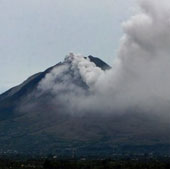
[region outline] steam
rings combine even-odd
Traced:
[[[126,98],[124,102],[130,101],[129,105],[134,106],[136,105],[146,109],[153,109],[157,110],[162,111],[169,108],[168,104],[170,100],[170,92],[169,88],[170,84],[170,77],[168,72],[170,72],[170,50],[169,46],[170,40],[170,34],[169,30],[170,26],[170,4],[168,0],[164,0],[162,4],[157,0],[144,0],[140,1],[141,9],[141,13],[137,15],[132,17],[130,20],[123,24],[125,34],[122,40],[122,43],[119,51],[118,58],[121,62],[119,70],[120,75],[119,75],[117,87],[116,85],[114,89],[120,88],[120,92],[125,91],[119,95],[122,99]]]
[[[43,92],[48,90],[55,94],[57,99],[67,100],[72,109],[82,111],[95,111],[122,112],[129,110],[137,110],[146,112],[150,111],[158,113],[163,112],[168,112],[170,108],[170,49],[170,2],[167,0],[159,1],[161,0],[142,0],[139,2],[141,9],[140,13],[132,17],[127,22],[123,23],[124,35],[122,39],[117,57],[113,64],[113,68],[108,71],[104,71],[99,68],[87,58],[83,56],[74,54],[71,53],[65,60],[63,65],[53,69],[40,83],[39,88]],[[80,83],[75,80],[81,78],[84,83],[82,88]],[[62,79],[60,83],[55,83],[57,79]],[[64,95],[58,94],[62,91],[66,91]],[[67,70],[71,73],[66,74]]]

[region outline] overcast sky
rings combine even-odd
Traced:
[[[134,0],[57,0],[0,0],[0,77],[0,93],[20,83],[28,77],[33,74],[43,70],[63,60],[65,56],[70,52],[80,53],[84,55],[91,55],[99,57],[107,62],[111,65],[119,44],[119,40],[122,35],[121,23],[129,17],[132,13],[135,5]]]

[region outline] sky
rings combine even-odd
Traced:
[[[63,60],[66,55],[70,52],[79,53],[85,55],[92,55],[102,59],[111,65],[115,56],[119,45],[119,41],[122,35],[122,30],[121,23],[129,18],[135,10],[135,0],[68,0],[17,0],[13,1],[9,0],[0,0],[0,78],[0,93],[14,86],[19,84],[33,74],[42,71],[51,66]]]

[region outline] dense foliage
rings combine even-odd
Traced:
[[[148,160],[132,159],[120,160],[122,159],[116,160],[84,160],[86,159],[78,160],[66,160],[48,159],[30,160],[26,160],[20,161],[22,160],[17,160],[1,159],[0,162],[0,169],[49,169],[170,169],[170,159],[152,159]]]

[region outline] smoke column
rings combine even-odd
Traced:
[[[105,111],[106,109],[110,112],[123,111],[130,109],[138,110],[147,112],[151,111],[157,113],[167,113],[170,107],[170,39],[170,2],[167,0],[159,1],[161,0],[139,0],[140,9],[140,13],[130,18],[127,22],[123,23],[124,36],[122,37],[117,57],[113,64],[113,68],[109,71],[104,72],[82,56],[71,54],[66,58],[65,62],[70,62],[72,66],[68,69],[73,71],[76,76],[80,76],[89,87],[90,92],[88,95],[84,92],[80,90],[77,92],[77,86],[73,86],[68,83],[68,77],[65,77],[66,79],[67,88],[71,86],[71,94],[67,93],[63,98],[69,99],[73,108],[82,110],[87,109],[90,111]],[[53,88],[53,92],[58,91],[54,87],[54,81],[56,73],[53,70],[52,75],[47,76],[40,85],[41,90],[47,87]],[[67,64],[60,70],[65,71],[67,67]]]
[[[147,110],[163,111],[167,111],[169,109],[170,97],[170,74],[169,76],[170,68],[170,30],[169,32],[170,24],[170,2],[167,0],[161,2],[157,0],[142,0],[140,2],[141,12],[133,17],[122,25],[125,33],[124,37],[121,39],[121,43],[117,59],[113,66],[113,69],[107,75],[97,82],[97,87],[106,87],[102,93],[106,94],[107,98],[107,102],[112,102],[113,107],[128,108],[136,107]]]

